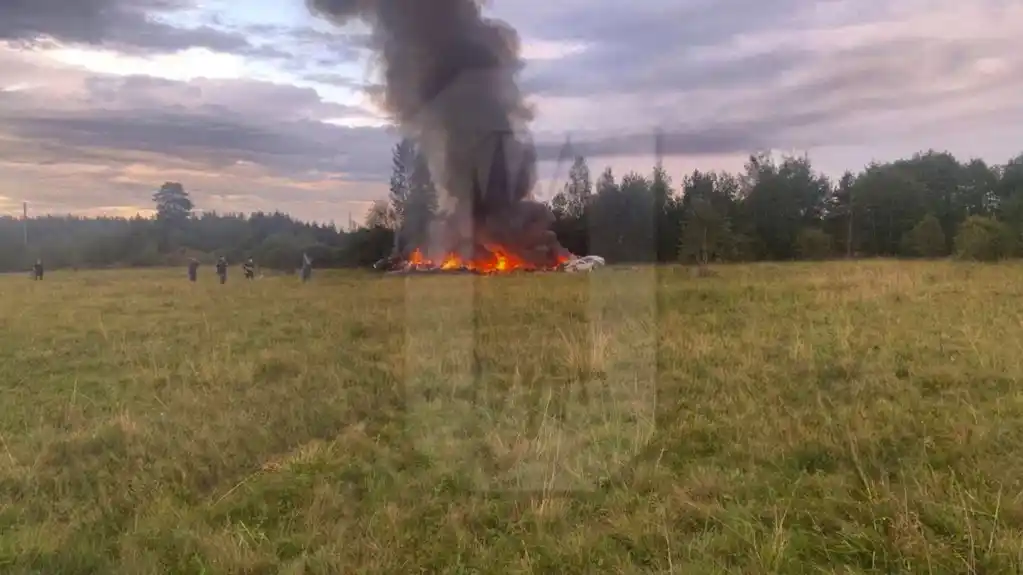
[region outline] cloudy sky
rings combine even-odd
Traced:
[[[665,163],[676,179],[693,169],[737,169],[754,150],[808,151],[819,168],[831,174],[931,147],[1001,163],[1023,150],[1023,3],[1018,0],[903,0],[894,3],[877,0],[641,0],[492,0],[486,11],[520,30],[527,62],[521,80],[538,110],[534,133],[554,154],[568,135],[595,169],[648,170],[654,160],[652,131],[658,126],[666,132]],[[309,15],[302,0],[0,0],[0,213],[15,213],[26,200],[35,213],[131,214],[148,209],[152,191],[167,179],[185,183],[200,208],[222,211],[283,210],[305,219],[342,222],[361,217],[370,201],[385,196],[394,130],[359,88],[374,79],[371,55],[363,51],[359,28],[337,29]],[[551,160],[541,170],[548,179],[564,175]],[[542,199],[559,184],[550,180],[536,191]]]

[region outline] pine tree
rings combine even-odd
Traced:
[[[593,189],[589,168],[584,157],[578,156],[574,160],[569,172],[569,181],[565,184],[564,193],[564,208],[567,214],[574,217],[578,217],[582,215],[590,201]]]
[[[417,149],[408,182],[409,190],[404,207],[401,237],[407,248],[411,246],[420,247],[428,241],[429,228],[438,210],[438,193],[430,172],[426,157],[421,151]]]
[[[414,141],[408,138],[404,138],[394,146],[392,153],[392,175],[390,181],[390,202],[393,210],[400,221],[404,216],[405,208],[411,189],[411,179],[418,153]]]

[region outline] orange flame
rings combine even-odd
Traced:
[[[407,263],[411,266],[432,269],[439,269],[448,271],[463,270],[481,273],[500,273],[516,271],[537,271],[545,268],[539,267],[518,257],[499,246],[489,245],[485,248],[490,252],[490,256],[483,256],[466,261],[455,253],[449,253],[437,264],[426,258],[421,249],[416,249],[410,256]],[[568,257],[559,257],[557,263],[559,265],[568,261]]]

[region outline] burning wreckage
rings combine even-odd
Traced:
[[[426,241],[378,262],[375,268],[398,272],[463,272],[488,274],[518,271],[586,271],[605,263],[599,256],[576,257],[560,245],[551,227],[555,219],[548,206],[531,198],[536,183],[537,153],[527,131],[533,114],[516,81],[522,63],[518,33],[506,23],[483,16],[480,0],[306,0],[312,12],[340,26],[359,19],[370,28],[370,42],[384,79],[377,100],[406,135],[417,142],[438,190],[442,216],[430,225]]]
[[[484,275],[519,272],[558,271],[571,272],[588,272],[597,267],[605,265],[605,261],[601,256],[591,255],[579,257],[573,256],[560,260],[556,264],[540,267],[508,254],[498,247],[485,248],[487,253],[475,257],[469,260],[465,260],[453,253],[449,253],[439,262],[426,259],[422,251],[416,248],[409,257],[391,257],[380,260],[374,265],[375,269],[386,271],[393,274],[426,273],[468,273]]]
[[[555,217],[546,205],[531,199],[531,190],[535,182],[535,163],[532,146],[510,134],[492,134],[476,150],[477,154],[491,152],[492,156],[477,164],[476,169],[484,166],[488,181],[485,187],[479,185],[479,178],[473,178],[467,208],[456,201],[454,209],[430,224],[426,246],[417,246],[405,254],[398,251],[377,263],[376,268],[395,273],[457,273],[496,274],[516,272],[566,271],[570,272],[587,271],[605,264],[603,258],[596,256],[577,257],[562,246],[551,228]],[[517,177],[509,177],[513,166],[518,166]],[[511,156],[505,151],[511,148],[519,156]]]

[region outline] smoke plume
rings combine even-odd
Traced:
[[[473,255],[466,251],[496,244],[537,265],[545,265],[567,255],[550,230],[554,217],[545,205],[530,199],[536,180],[536,151],[527,130],[533,115],[518,86],[517,75],[522,66],[518,33],[503,21],[483,17],[479,0],[307,0],[310,10],[340,25],[357,18],[370,27],[372,45],[383,71],[382,105],[406,134],[417,140],[426,156],[439,191],[444,219],[433,227],[430,252],[456,251],[465,258]]]

